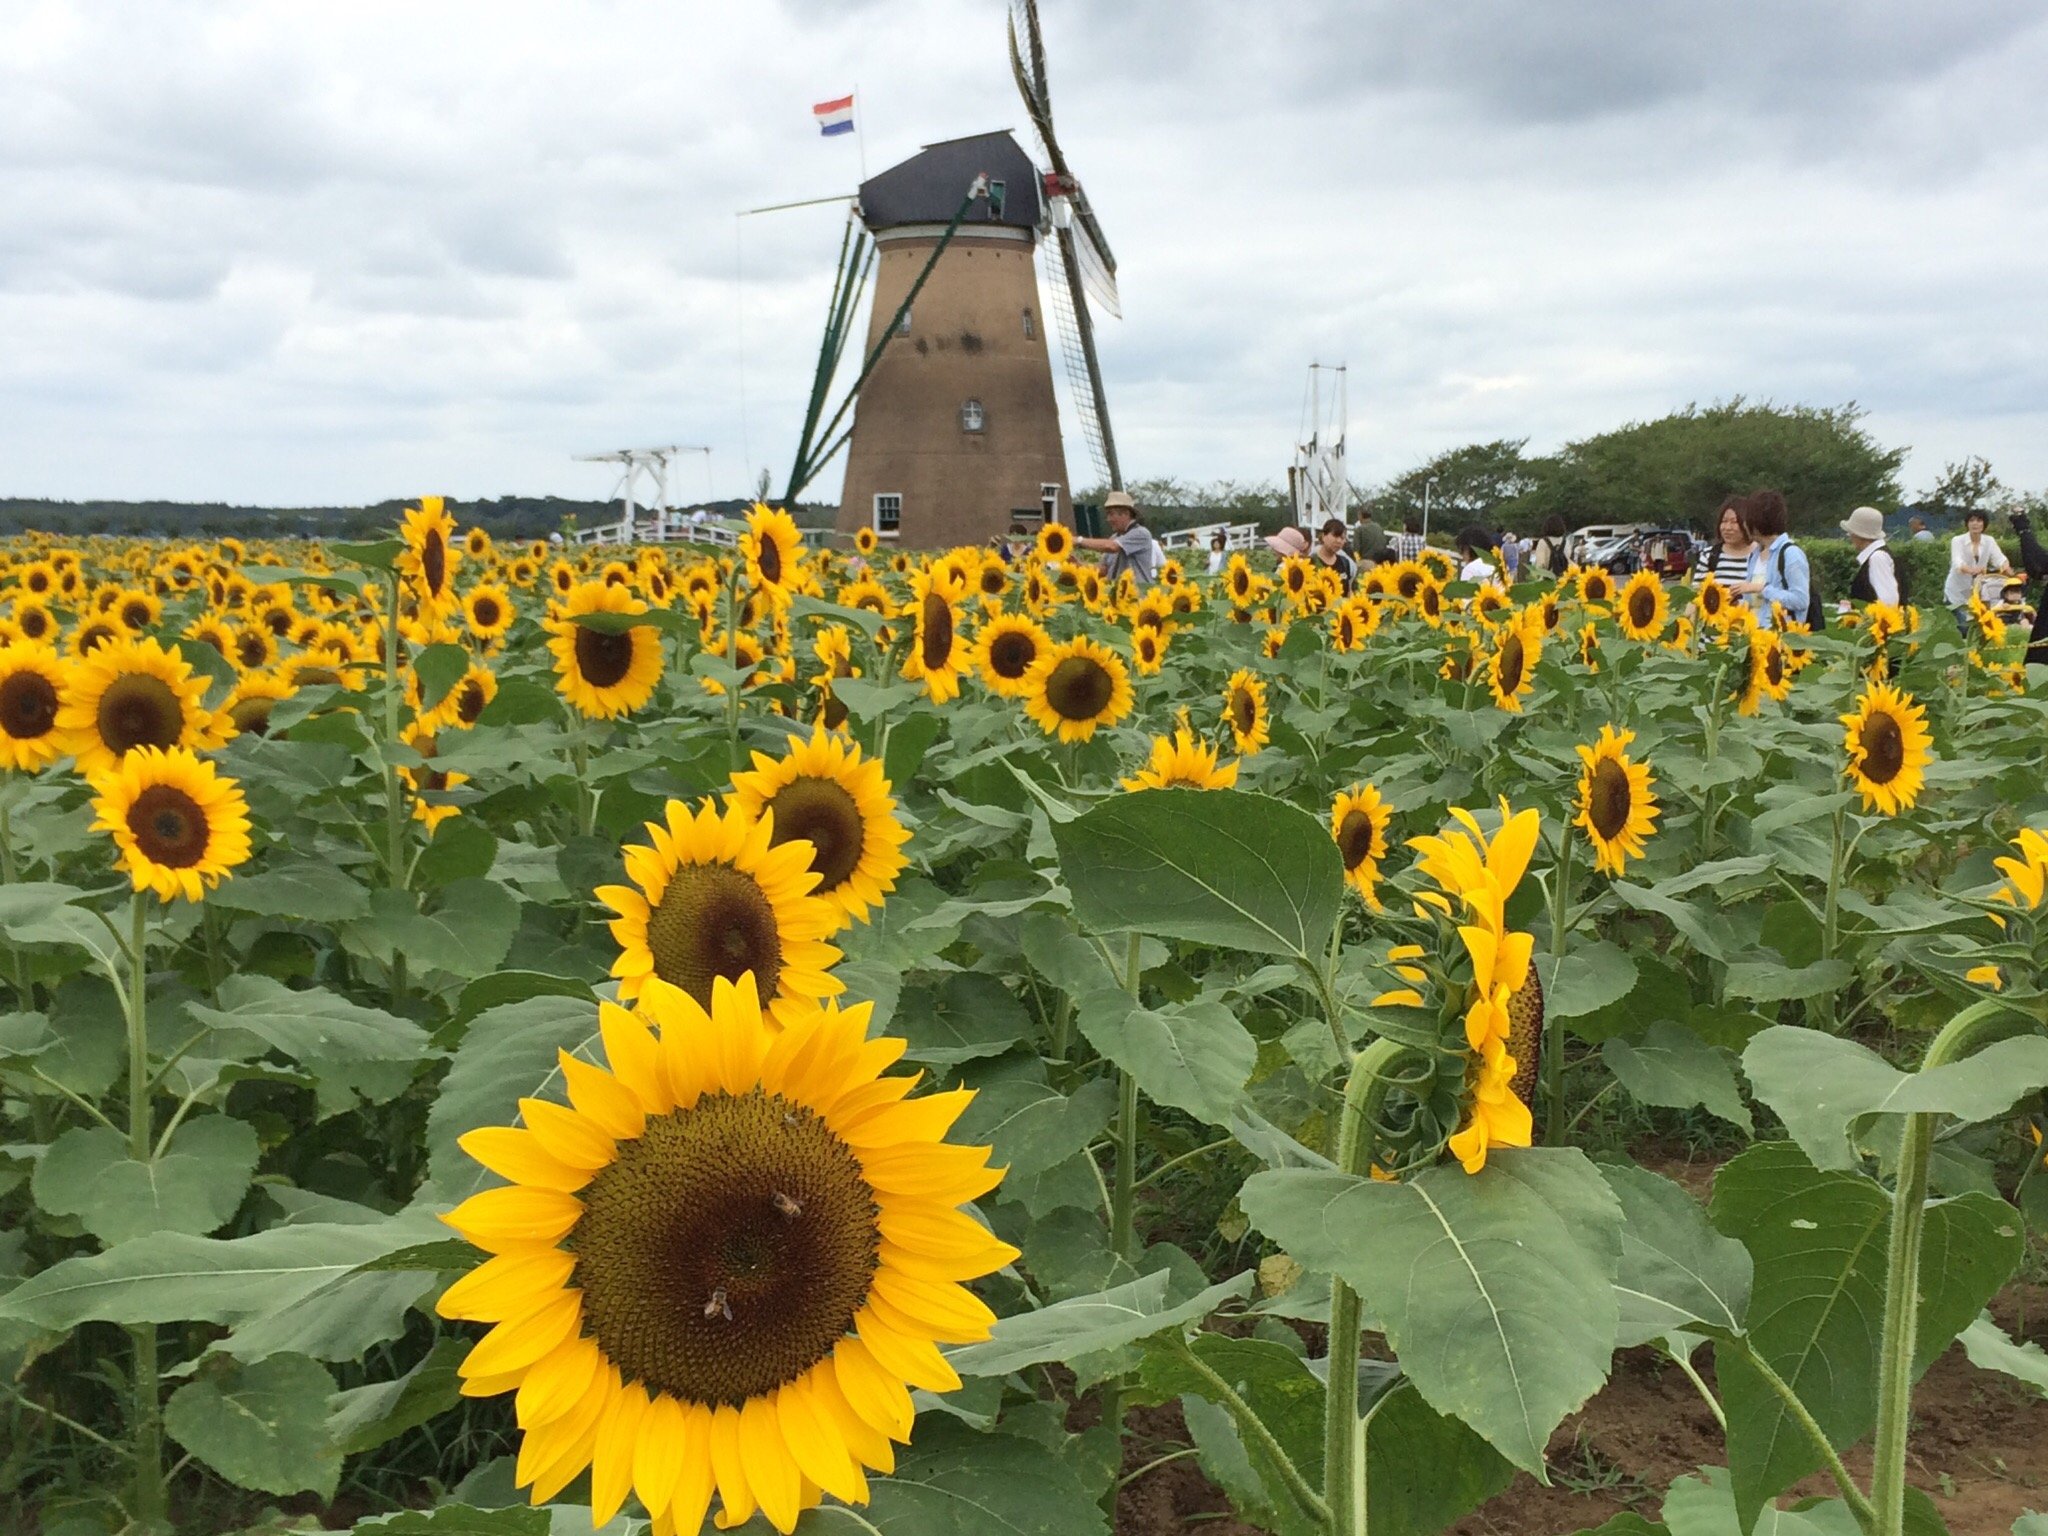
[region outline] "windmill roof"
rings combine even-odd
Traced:
[[[1005,182],[1005,205],[1001,218],[992,218],[987,200],[976,201],[963,220],[963,228],[993,223],[1020,229],[1035,229],[1041,219],[1037,168],[1007,129],[930,143],[917,154],[862,183],[859,198],[864,221],[871,230],[914,224],[945,224],[951,220],[974,177],[986,172],[993,181]]]

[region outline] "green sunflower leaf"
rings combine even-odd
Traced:
[[[126,1137],[105,1126],[75,1128],[60,1135],[36,1166],[32,1187],[37,1203],[47,1212],[78,1217],[84,1228],[108,1246],[156,1232],[208,1233],[233,1216],[249,1186],[259,1153],[256,1131],[243,1122],[224,1115],[207,1115],[179,1125],[162,1153],[144,1162],[130,1158]]]
[[[256,1363],[208,1374],[177,1389],[164,1406],[164,1429],[183,1447],[235,1486],[280,1495],[307,1490],[331,1499],[339,1477],[342,1453],[327,1433],[328,1401],[335,1389],[327,1369],[301,1354],[278,1354]]]

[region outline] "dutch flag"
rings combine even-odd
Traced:
[[[849,94],[845,97],[815,104],[813,110],[822,135],[829,136],[854,132],[853,96]]]

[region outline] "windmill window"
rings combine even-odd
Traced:
[[[878,533],[893,534],[899,530],[902,499],[901,493],[877,493],[874,497],[874,527]]]
[[[1060,486],[1056,483],[1041,483],[1041,505],[1043,517],[1046,522],[1057,522],[1057,517]]]
[[[985,429],[985,413],[982,403],[977,399],[968,399],[960,408],[961,427],[964,432],[979,433]]]
[[[999,220],[1003,217],[1006,195],[1006,183],[1001,180],[993,180],[989,183],[988,196],[988,205],[990,220]]]
[[[899,336],[908,336],[911,331],[911,311],[907,306],[902,312],[894,333]]]
[[[1029,307],[1025,307],[1022,311],[1022,323],[1023,335],[1026,340],[1035,340],[1035,321],[1033,310]]]

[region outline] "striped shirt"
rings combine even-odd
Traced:
[[[1708,545],[1703,547],[1694,571],[1695,581],[1710,571],[1722,585],[1729,586],[1748,579],[1749,555],[1747,551],[1737,554],[1720,545]]]
[[[1390,543],[1393,559],[1400,561],[1413,561],[1417,559],[1425,545],[1424,535],[1404,531],[1390,535]]]

